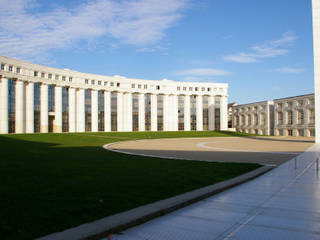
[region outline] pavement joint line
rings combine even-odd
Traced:
[[[108,234],[120,232],[131,227],[141,224],[157,217],[161,216],[199,201],[226,190],[256,178],[273,169],[274,169],[274,166],[261,164],[262,167],[234,178],[214,184],[169,198],[142,206],[120,213],[110,216],[101,219],[59,232],[54,233],[35,239],[38,240],[96,240],[107,236]],[[110,150],[109,146],[118,142],[103,145],[104,149]],[[113,149],[110,151],[125,153]]]
[[[210,143],[215,143],[219,142],[220,143],[224,141],[212,141],[210,142],[202,142],[197,144],[196,146],[202,148],[218,150],[221,150],[235,152],[248,152],[257,153],[274,154],[282,154],[295,155],[300,153],[302,152],[278,152],[260,151],[251,150],[237,149],[222,148],[218,147],[208,146],[206,145]]]
[[[312,160],[303,170],[302,172],[301,172],[291,180],[288,184],[284,186],[278,191],[271,195],[269,199],[260,206],[257,207],[255,212],[254,213],[254,214],[247,216],[245,221],[243,222],[238,222],[240,223],[236,224],[237,226],[233,226],[233,228],[235,227],[235,229],[233,230],[225,237],[222,239],[225,240],[232,239],[233,236],[249,223],[263,211],[263,209],[267,207],[270,203],[274,201],[275,197],[280,193],[284,192],[285,191],[292,185],[297,181],[297,179],[301,177],[307,170],[311,168],[311,167],[314,163]]]

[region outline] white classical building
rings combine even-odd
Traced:
[[[273,135],[273,101],[264,101],[262,102],[258,102],[240,105],[234,105],[232,108],[232,121],[233,121],[232,125],[235,130],[239,132],[254,134]]]
[[[276,136],[315,136],[315,119],[314,98],[314,94],[307,94],[309,95],[304,95],[292,97],[277,99],[274,100],[274,110],[275,108],[274,116],[275,122],[274,131]]]
[[[166,80],[157,81],[151,80],[133,79],[119,76],[105,76],[85,73],[64,69],[58,69],[30,63],[6,57],[0,56],[0,133],[68,132],[103,131],[174,131],[183,130],[187,131],[194,130],[200,131],[205,130],[227,130],[228,83],[221,83],[179,82]]]

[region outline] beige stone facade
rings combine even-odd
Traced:
[[[233,106],[232,111],[232,115],[233,127],[239,132],[254,134],[269,135],[273,135],[273,101],[262,101],[264,102],[259,102],[247,104]]]
[[[292,97],[284,98],[274,100],[274,117],[275,123],[274,128],[274,132],[276,136],[315,136],[315,119],[314,98],[314,94],[310,94],[306,95]]]

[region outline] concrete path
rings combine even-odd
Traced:
[[[216,195],[207,199],[141,225],[127,230],[121,234],[114,235],[114,239],[121,240],[210,240],[216,239],[221,240],[232,240],[295,239],[320,239],[320,187],[319,170],[315,160],[320,157],[320,145],[316,144],[295,159],[288,161],[270,172],[254,180]]]
[[[207,161],[224,162],[246,162],[279,165],[303,152],[313,144],[315,138],[287,137],[228,137],[215,137],[211,138],[186,138],[164,139],[139,140],[114,143],[107,146],[108,149],[131,154],[136,154],[140,155],[193,160]]]

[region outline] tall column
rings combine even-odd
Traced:
[[[15,133],[24,133],[25,120],[24,109],[25,111],[24,105],[25,107],[24,100],[24,82],[19,80],[16,80],[16,86],[15,91],[16,89],[15,96]]]
[[[55,113],[54,126],[53,131],[56,133],[61,133],[62,131],[62,87],[60,86],[55,86],[55,90],[54,88],[55,94]]]
[[[75,132],[76,130],[76,89],[70,87],[69,90],[69,124],[69,132]]]
[[[124,98],[123,107],[124,105],[123,112],[123,120],[124,118],[123,129],[125,131],[132,131],[132,93],[126,93],[125,92],[123,100]]]
[[[208,99],[208,117],[209,127],[208,127],[210,131],[214,131],[215,129],[215,105],[214,96],[210,95]]]
[[[105,91],[104,94],[104,131],[106,132],[110,132],[111,130],[111,92]]]
[[[228,130],[228,97],[226,96],[222,96],[220,102],[220,130],[225,131],[223,130]]]
[[[151,131],[156,131],[158,130],[157,123],[157,95],[155,94],[151,94]]]
[[[122,92],[118,92],[117,95],[117,131],[123,131],[123,94]]]
[[[48,85],[44,84],[41,84],[40,87],[40,132],[43,133],[47,133],[48,131]]]
[[[197,131],[202,131],[203,129],[203,99],[202,95],[197,95],[196,98],[196,127]]]
[[[164,95],[163,98],[163,130],[165,131],[169,131],[169,108],[168,110],[169,106],[169,95]]]
[[[173,126],[172,130],[174,131],[178,131],[178,97],[177,95],[173,95],[172,98],[173,106],[172,104],[173,114],[172,112],[173,118]]]
[[[91,124],[91,131],[94,132],[98,132],[98,91],[96,90],[91,90],[91,117],[92,115]]]
[[[190,95],[185,95],[184,102],[184,130],[186,131],[190,131],[191,127],[190,118],[191,120],[190,111],[191,110],[190,103]]]
[[[26,105],[25,103],[26,109],[26,133],[34,133],[34,84],[33,82],[29,82],[26,86]]]
[[[8,79],[4,77],[0,78],[0,133],[3,134],[7,134],[8,132]]]
[[[314,52],[314,76],[315,92],[314,96],[315,100],[315,141],[316,143],[320,143],[320,0],[312,0],[313,23],[313,40],[314,48],[313,46]]]
[[[85,132],[85,90],[83,89],[78,89],[77,92],[77,112],[76,110],[77,118],[76,117],[77,125],[77,132]]]
[[[138,112],[139,126],[139,131],[145,131],[145,95],[142,93],[139,94],[139,100],[138,98],[139,103],[138,110],[139,108]]]

